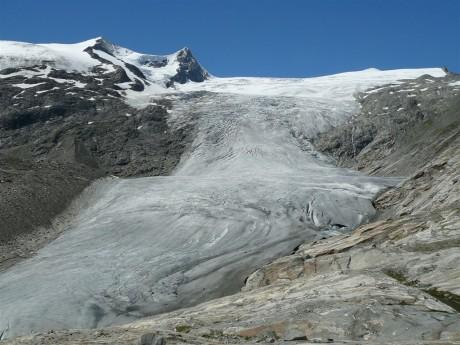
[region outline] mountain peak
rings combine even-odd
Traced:
[[[195,82],[201,82],[209,78],[209,73],[201,66],[188,47],[184,47],[176,53],[176,59],[179,64],[177,71],[178,73],[171,80],[183,84],[189,80]]]
[[[170,55],[156,55],[139,53],[114,44],[101,36],[93,40],[94,43],[86,49],[101,51],[114,57],[119,60],[136,67],[145,74],[149,82],[155,82],[159,79],[167,79],[165,85],[169,86],[176,82],[183,84],[188,81],[201,82],[205,80],[209,77],[209,73],[201,66],[188,47],[184,47],[175,53]]]
[[[179,55],[193,56],[192,52],[191,51],[188,47],[184,47],[178,51],[177,52],[176,54]]]
[[[112,55],[117,48],[117,46],[113,44],[113,43],[101,36],[97,37],[98,38],[93,39],[93,44],[88,47],[89,48],[97,49],[105,52]]]

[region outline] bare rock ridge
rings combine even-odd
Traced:
[[[203,82],[209,77],[209,73],[203,69],[193,55],[190,49],[185,47],[179,51],[177,55],[177,59],[179,62],[179,68],[176,75],[171,78],[172,82],[177,82],[183,84],[189,80],[195,82]]]
[[[94,45],[85,48],[86,52],[103,63],[112,63],[98,55],[96,51],[101,51],[120,61],[124,67],[134,74],[134,78],[130,79],[135,83],[130,87],[136,91],[142,91],[144,86],[150,83],[147,76],[141,71],[142,67],[155,68],[159,68],[167,66],[171,57],[165,56],[144,55],[138,58],[138,64],[132,64],[122,60],[126,50],[113,44],[102,38],[97,38]],[[183,48],[174,55],[177,62],[177,67],[175,71],[164,84],[168,87],[174,86],[174,82],[183,84],[188,81],[197,82],[202,82],[209,77],[209,73],[201,66],[188,48]],[[130,80],[126,73],[124,76],[125,80]]]
[[[207,233],[202,252],[210,250],[209,258],[200,253],[195,259],[190,243],[202,240],[195,229],[179,249],[190,257],[173,257],[175,248],[169,243],[166,259],[145,267],[137,263],[126,282],[120,273],[113,286],[110,277],[119,273],[124,264],[113,260],[113,267],[101,265],[97,280],[110,282],[99,296],[95,284],[84,287],[95,292],[87,300],[96,329],[52,330],[11,339],[9,325],[0,329],[0,344],[256,344],[393,344],[452,345],[460,342],[460,76],[454,73],[408,74],[406,79],[368,71],[302,81],[210,77],[187,48],[168,56],[138,54],[99,38],[65,49],[58,45],[5,45],[11,54],[0,58],[0,80],[0,236],[0,294],[12,292],[1,281],[34,281],[24,265],[15,271],[17,261],[34,255],[34,251],[59,235],[58,228],[68,219],[56,217],[95,179],[106,176],[124,178],[167,175],[169,180],[142,180],[132,195],[122,194],[135,179],[125,179],[118,189],[105,186],[107,203],[95,208],[95,216],[82,221],[89,229],[98,218],[106,225],[120,208],[111,209],[120,198],[128,201],[120,206],[129,210],[119,222],[143,243],[142,222],[149,214],[139,213],[139,223],[132,203],[151,213],[165,209],[159,224],[169,231],[166,237],[158,232],[157,239],[185,237],[184,227],[176,236],[172,216],[178,207],[178,221],[190,228],[226,228],[223,234]],[[229,259],[224,266],[213,266],[222,255],[214,245],[222,240]],[[257,249],[238,244],[238,238],[255,233]],[[140,199],[142,192],[168,195],[166,207],[156,199]],[[288,237],[275,237],[276,243],[265,243],[273,228],[278,236],[286,227],[293,228]],[[133,321],[104,328],[98,321],[118,318]],[[149,251],[136,243],[137,252],[121,247],[126,259]],[[150,309],[166,295],[167,307],[159,314]],[[149,274],[159,268],[157,263],[171,274],[153,279]],[[249,223],[231,240],[226,239],[236,224]],[[39,269],[52,254],[51,249],[36,260]],[[302,237],[303,244],[286,252],[282,242],[298,243]],[[65,256],[66,242],[55,244],[60,256]],[[103,258],[106,251],[101,245],[92,255]],[[357,90],[353,101],[342,89]],[[80,245],[82,241],[69,230],[68,237]],[[41,58],[23,57],[25,48]],[[149,293],[134,288],[139,279]],[[40,303],[39,288],[30,303]],[[69,265],[82,279],[83,269]],[[181,260],[179,269],[167,262]],[[116,313],[104,307],[108,299]],[[119,228],[114,235],[127,239]],[[262,236],[257,233],[257,224],[262,224]],[[172,184],[172,189],[152,188]],[[248,272],[254,261],[262,263]],[[176,301],[187,308],[172,307]],[[227,279],[226,287],[215,287]],[[245,278],[241,292],[235,293]]]

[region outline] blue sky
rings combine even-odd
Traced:
[[[160,54],[173,52],[185,46],[189,47],[202,64],[215,76],[260,76],[305,77],[374,67],[382,69],[446,66],[453,71],[460,72],[460,0],[311,0],[133,0],[129,1],[111,0],[1,0],[0,39],[34,42],[77,42],[102,35],[113,42],[137,51]]]

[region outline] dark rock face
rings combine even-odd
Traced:
[[[0,153],[0,195],[1,199],[0,216],[2,222],[0,226],[1,243],[14,239],[18,234],[31,231],[38,226],[47,227],[51,225],[51,220],[58,213],[62,212],[72,200],[74,196],[79,194],[91,181],[99,176],[98,172],[90,169],[78,163],[70,164],[64,162],[48,161],[36,161],[23,158],[21,154],[7,155]],[[10,253],[0,253],[0,264],[3,260],[3,256]]]
[[[193,137],[193,128],[185,126],[178,130],[172,130],[166,122],[167,112],[172,106],[168,101],[157,100],[154,104],[140,110],[131,107],[123,102],[116,84],[125,81],[127,77],[123,69],[119,68],[113,72],[104,74],[104,80],[60,70],[52,70],[46,75],[29,78],[19,75],[1,78],[0,83],[0,186],[1,207],[0,242],[12,240],[17,234],[30,232],[39,226],[49,226],[51,219],[66,208],[72,199],[95,178],[108,175],[125,177],[162,175],[169,174],[178,162],[182,153]],[[4,77],[21,69],[1,70]],[[37,71],[45,70],[45,65],[32,68]],[[136,82],[137,87],[144,88],[143,83]],[[14,85],[30,85],[26,88]]]
[[[447,142],[433,140],[433,138],[452,138],[453,131],[459,126],[460,96],[458,89],[448,84],[460,80],[460,75],[448,74],[445,78],[436,78],[426,75],[398,85],[388,85],[371,90],[358,96],[358,100],[361,106],[360,112],[346,123],[323,134],[316,138],[314,144],[320,150],[334,157],[341,166],[352,167],[373,174],[396,175],[405,175],[413,173],[428,157],[432,157]]]
[[[170,87],[175,82],[183,84],[188,81],[201,82],[209,78],[209,74],[199,63],[188,48],[184,48],[177,53],[177,59],[179,63],[179,67],[176,75],[172,76],[166,86]],[[97,40],[95,45],[89,47],[85,50],[89,55],[105,64],[110,64],[116,69],[120,69],[120,67],[97,55],[94,51],[95,50],[101,51],[116,58],[117,46],[101,38],[102,39]],[[148,84],[147,78],[139,68],[126,62],[122,62],[125,67],[140,79],[132,80],[135,84],[130,88],[135,91],[142,91],[143,89],[142,84]],[[166,66],[168,63],[168,59],[164,57],[149,55],[142,55],[139,62],[144,66],[158,68]],[[125,82],[130,80],[127,76],[128,80],[120,81],[118,82]]]
[[[188,48],[184,48],[179,52],[177,57],[180,64],[180,66],[177,72],[178,72],[172,79],[173,82],[177,82],[183,84],[189,80],[195,82],[202,82],[209,77],[209,73],[201,67],[201,66],[192,54]]]
[[[153,333],[146,333],[141,336],[139,343],[139,345],[165,345],[166,343],[165,338],[157,335]]]

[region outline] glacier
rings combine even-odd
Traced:
[[[43,248],[35,255],[0,273],[0,327],[8,337],[51,329],[100,327],[127,322],[143,317],[195,304],[239,291],[248,275],[273,259],[290,253],[299,244],[350,230],[374,217],[372,198],[382,189],[397,184],[401,179],[369,177],[351,170],[335,167],[332,161],[315,150],[310,141],[319,132],[347,121],[359,107],[353,95],[369,88],[429,74],[437,77],[445,73],[440,69],[380,71],[373,69],[324,77],[295,79],[265,78],[211,78],[201,83],[189,82],[166,89],[155,80],[141,92],[130,90],[123,93],[127,103],[141,108],[162,97],[173,102],[168,121],[172,128],[193,122],[196,129],[193,140],[172,175],[126,179],[112,178],[97,182],[80,211],[71,221],[61,236]],[[61,66],[93,66],[85,57]],[[130,63],[136,63],[132,53],[115,48],[117,60],[130,55]],[[152,72],[150,78],[164,78],[164,74]],[[76,46],[81,50],[87,43]],[[73,61],[69,52],[64,55]]]

